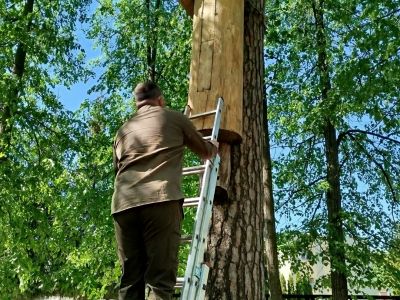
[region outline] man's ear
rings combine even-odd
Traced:
[[[157,99],[159,99],[159,104],[161,107],[165,107],[165,101],[163,96],[161,96]]]

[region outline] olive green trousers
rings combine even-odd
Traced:
[[[119,300],[142,300],[146,299],[157,300],[168,300],[172,299],[176,277],[178,262],[178,251],[180,240],[180,233],[183,216],[182,205],[182,200],[178,200],[140,206],[113,215],[119,259],[122,267],[122,273],[119,292]]]

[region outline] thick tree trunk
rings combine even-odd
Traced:
[[[263,84],[263,72],[264,68],[263,51],[263,0],[245,1],[244,34],[244,66],[243,121],[244,127],[242,144],[231,146],[231,178],[228,190],[229,201],[214,205],[212,224],[210,231],[209,249],[211,269],[209,274],[207,295],[209,299],[247,299],[256,300],[265,298],[264,279],[264,233],[264,221],[263,210],[264,206],[262,178],[263,126],[263,101],[264,97]]]
[[[327,116],[323,127],[325,143],[325,151],[327,167],[327,179],[329,186],[326,196],[328,215],[328,242],[331,270],[331,276],[332,294],[333,300],[347,300],[348,294],[344,246],[345,241],[342,222],[340,214],[342,209],[341,204],[340,177],[339,154],[338,144],[336,134],[336,129]],[[323,5],[323,1],[319,0],[313,0],[313,9],[316,25],[317,35],[318,67],[320,75],[321,101],[328,101],[328,94],[331,88],[329,70],[326,50],[327,48],[324,24]]]
[[[25,43],[21,41],[18,44],[16,49],[13,69],[13,73],[17,80],[10,80],[9,90],[5,94],[6,96],[1,100],[3,100],[0,104],[0,111],[2,112],[2,116],[0,120],[0,161],[7,157],[8,149],[11,143],[11,134],[13,125],[11,121],[17,105],[20,90],[19,85],[25,70],[26,56],[27,55]],[[27,15],[33,12],[34,0],[27,0],[25,3],[24,10],[22,18],[26,19]],[[28,32],[31,30],[32,22],[29,18],[27,24],[26,31]]]
[[[268,127],[268,123],[264,121],[265,131],[265,148],[263,151],[263,179],[265,203],[265,223],[266,240],[265,238],[266,264],[268,277],[270,300],[283,300],[279,273],[279,265],[277,247],[275,212],[273,195],[272,174],[272,168],[270,152],[269,132]],[[264,117],[267,118],[267,105],[265,101],[264,106]]]

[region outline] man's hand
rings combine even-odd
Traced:
[[[216,156],[218,152],[219,145],[218,141],[214,140],[210,140],[212,141],[208,141],[212,146],[212,151],[209,157],[208,157],[205,159],[210,159]]]

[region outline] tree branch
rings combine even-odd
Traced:
[[[350,138],[357,144],[364,153],[378,168],[382,173],[388,185],[388,187],[392,195],[394,202],[397,202],[397,199],[396,194],[390,179],[390,175],[386,172],[384,168],[364,147],[360,142],[356,140],[354,136],[350,133],[349,134]]]
[[[321,206],[322,201],[323,197],[323,194],[320,194],[320,196],[317,206],[315,208],[311,218],[311,222],[314,221],[316,214],[318,210]]]
[[[310,182],[303,187],[296,190],[292,190],[289,195],[288,198],[288,200],[286,201],[278,207],[277,206],[277,210],[281,209],[284,206],[288,204],[295,194],[299,193],[299,192],[303,191],[319,182],[320,181],[326,178],[326,176],[321,176]]]
[[[348,130],[339,134],[338,137],[337,142],[338,146],[340,146],[340,142],[343,140],[346,135],[350,135],[354,133],[358,133],[367,135],[371,135],[377,137],[381,139],[390,141],[400,145],[400,141],[397,140],[389,137],[390,136],[386,136],[369,131],[357,129],[352,129]]]

